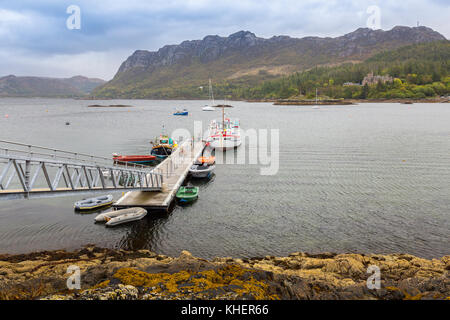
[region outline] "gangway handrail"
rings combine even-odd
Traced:
[[[105,161],[111,162],[112,159],[104,157],[69,151],[53,148],[45,147],[34,145],[10,141],[0,139],[0,143],[26,147],[30,150],[23,150],[11,149],[0,146],[0,150],[7,152],[9,151],[16,152],[33,155],[37,155],[48,156],[53,158],[72,159],[73,161],[73,158],[55,154],[58,152],[61,153],[69,154],[75,157],[76,160],[85,162],[94,163],[99,163],[104,165]],[[52,151],[56,153],[52,154],[48,154],[42,153],[36,151],[32,151],[31,148]],[[133,164],[132,165],[135,169],[137,167],[149,169],[153,170],[153,167],[140,164]],[[114,164],[121,164],[127,167],[131,165],[127,162],[120,161],[114,161]],[[89,158],[87,159],[79,158],[78,156]],[[102,162],[98,161],[95,161],[95,159],[102,160]]]

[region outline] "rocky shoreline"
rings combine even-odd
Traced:
[[[187,251],[182,251],[179,257],[170,257],[153,253],[147,250],[133,251],[117,250],[87,246],[71,253],[63,250],[38,252],[18,255],[0,255],[0,299],[40,299],[63,300],[91,299],[98,300],[137,299],[143,300],[164,299],[263,299],[311,299],[315,300],[332,299],[378,299],[387,300],[410,299],[414,300],[427,299],[450,299],[450,256],[429,260],[406,254],[374,255],[325,253],[321,254],[294,253],[286,257],[276,257],[270,256],[246,259],[226,258],[216,258],[209,260],[194,257]],[[378,266],[381,277],[381,289],[371,289],[367,288],[367,279],[372,275],[366,271],[369,266]],[[71,290],[67,289],[67,282],[72,273],[67,273],[68,266],[76,266],[80,271],[80,290]]]

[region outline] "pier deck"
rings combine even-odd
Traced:
[[[117,208],[142,207],[149,210],[162,210],[167,211],[179,188],[185,179],[193,162],[200,156],[204,146],[202,141],[191,142],[193,140],[187,140],[173,153],[156,167],[155,171],[163,174],[163,186],[161,192],[154,192],[138,191],[128,192],[112,205]]]

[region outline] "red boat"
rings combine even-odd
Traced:
[[[144,164],[153,162],[156,158],[156,156],[150,155],[128,155],[120,156],[116,155],[118,156],[113,156],[114,163],[127,162],[129,163]]]

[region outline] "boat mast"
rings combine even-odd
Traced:
[[[225,108],[223,106],[222,108],[222,127],[223,125],[222,130],[223,128],[223,133],[225,133],[225,128],[224,124],[225,126],[224,116],[224,112]]]
[[[213,92],[212,86],[211,79],[209,79],[209,97],[211,101],[212,99],[212,103],[213,105],[215,104]]]

